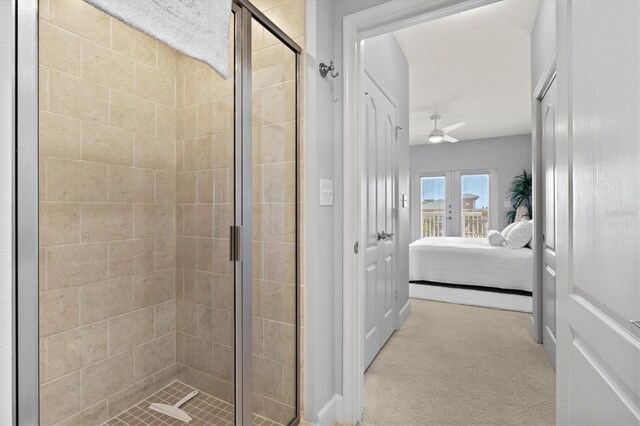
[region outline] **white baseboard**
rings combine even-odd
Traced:
[[[318,422],[313,424],[322,425],[332,425],[335,423],[337,416],[337,412],[342,402],[342,396],[338,394],[334,394],[328,402],[321,408],[317,414]]]
[[[398,321],[396,330],[397,328],[398,330],[407,319],[408,318],[411,311],[411,300],[409,299],[406,303],[401,309],[398,316]]]
[[[410,297],[452,303],[508,310],[530,313],[532,312],[532,297],[530,296],[464,289],[428,285],[414,284],[410,284]]]

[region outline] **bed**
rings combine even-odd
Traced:
[[[413,297],[520,311],[531,312],[532,273],[533,252],[530,248],[512,249],[505,246],[491,246],[486,239],[451,237],[422,238],[410,244],[409,253],[411,292]]]

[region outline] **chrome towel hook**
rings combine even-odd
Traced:
[[[330,65],[326,65],[325,63],[320,63],[319,68],[320,75],[324,78],[329,74],[332,78],[335,78],[339,76],[339,72],[333,72],[335,68],[334,65],[333,61],[330,61]]]

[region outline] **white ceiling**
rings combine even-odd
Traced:
[[[426,143],[426,135],[433,129],[433,123],[428,117],[434,113],[442,115],[439,127],[444,127],[463,120],[468,124],[452,132],[451,136],[461,140],[477,139],[531,133],[530,35],[539,6],[539,0],[504,0],[499,2],[394,32],[396,38],[409,62],[410,72],[410,144]]]

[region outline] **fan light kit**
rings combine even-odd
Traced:
[[[458,140],[448,135],[448,133],[456,129],[465,125],[465,122],[459,122],[455,124],[442,128],[443,129],[438,128],[438,122],[442,117],[438,114],[433,114],[430,118],[434,123],[434,128],[432,132],[426,137],[430,143],[440,143],[444,141],[453,143],[458,142]]]

